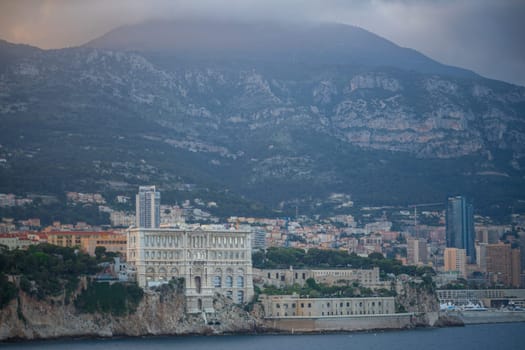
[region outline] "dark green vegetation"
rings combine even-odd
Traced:
[[[31,245],[27,250],[2,250],[0,253],[0,261],[1,273],[20,277],[20,288],[25,292],[39,299],[44,299],[48,296],[58,296],[65,292],[67,296],[76,290],[78,285],[80,276],[91,275],[97,273],[100,269],[97,265],[97,261],[86,254],[77,252],[73,249],[60,247],[47,244]]]
[[[17,219],[40,218],[42,227],[50,225],[55,221],[59,221],[62,223],[74,224],[78,222],[85,222],[94,225],[100,225],[109,224],[109,214],[104,212],[99,211],[98,206],[94,205],[71,205],[61,198],[59,202],[53,202],[46,205],[40,201],[29,205],[14,207],[0,207],[0,217],[4,217]]]
[[[360,257],[354,254],[349,254],[345,251],[332,250],[310,249],[306,252],[302,249],[290,248],[270,247],[265,252],[261,251],[252,254],[253,267],[264,269],[271,269],[275,268],[286,269],[291,266],[296,269],[303,268],[343,268],[368,269],[379,266],[381,278],[386,279],[390,275],[406,274],[418,278],[419,282],[413,282],[415,287],[424,289],[431,293],[436,289],[431,277],[435,275],[434,270],[430,267],[403,266],[400,261],[393,259],[386,259],[379,253],[373,253],[366,257]],[[395,290],[386,289],[372,290],[360,285],[356,282],[350,284],[344,281],[332,286],[316,283],[314,279],[309,279],[303,287],[297,285],[280,288],[272,286],[265,286],[261,293],[278,295],[296,293],[302,296],[319,297],[396,296]]]
[[[17,289],[15,285],[11,282],[9,282],[7,277],[4,273],[0,273],[0,309],[1,309],[17,296]]]
[[[137,307],[143,296],[143,290],[135,284],[128,284],[116,283],[112,284],[106,283],[95,283],[89,284],[87,289],[83,290],[81,294],[76,298],[74,303],[77,309],[82,312],[91,313],[99,312],[102,313],[109,313],[116,316],[120,316],[135,312]]]
[[[366,287],[360,286],[358,282],[333,285],[331,286],[321,283],[317,284],[313,278],[309,278],[303,287],[296,285],[280,288],[273,286],[265,286],[261,293],[271,295],[284,295],[297,294],[302,297],[320,298],[329,297],[376,297],[380,296],[385,297],[392,296],[396,296],[396,292],[394,290],[384,289],[373,290]]]
[[[18,295],[18,289],[14,283],[8,282],[7,275],[17,277],[19,287],[22,291],[39,300],[46,300],[64,295],[66,304],[74,298],[74,305],[81,312],[95,312],[110,313],[116,316],[134,312],[143,295],[142,289],[134,284],[126,284],[116,283],[112,284],[91,282],[91,277],[101,271],[100,262],[108,259],[110,254],[106,254],[99,250],[97,259],[91,257],[74,249],[55,246],[47,244],[32,245],[26,250],[0,250],[0,307],[4,307]],[[88,285],[75,299],[75,293],[78,289],[81,276],[88,277]]]
[[[67,191],[134,195],[139,185],[154,184],[162,190],[164,203],[175,203],[191,197],[219,203],[217,208],[208,209],[215,215],[292,216],[297,206],[300,213],[327,215],[349,211],[326,200],[332,192],[349,194],[358,205],[403,205],[445,201],[448,195],[463,194],[473,199],[476,210],[481,214],[503,217],[512,211],[525,211],[524,161],[525,101],[523,88],[482,78],[466,71],[441,65],[411,50],[404,49],[364,31],[336,25],[279,35],[272,29],[270,34],[285,41],[307,33],[310,46],[279,45],[259,46],[256,33],[268,33],[269,27],[242,30],[247,47],[235,52],[235,60],[202,47],[188,57],[169,46],[178,31],[150,36],[139,27],[124,28],[118,34],[127,40],[131,29],[133,40],[113,41],[131,45],[112,47],[111,35],[90,46],[123,49],[119,52],[82,48],[46,51],[0,43],[1,85],[5,88],[0,96],[0,160],[0,193],[63,195]],[[90,224],[106,221],[87,208],[81,208]],[[28,207],[22,212],[0,212],[14,217],[39,213]],[[59,210],[49,207],[49,221]],[[70,221],[76,217],[67,209]],[[284,46],[290,51],[277,53]]]
[[[306,252],[303,249],[293,248],[271,247],[264,251],[255,252],[252,256],[253,266],[262,269],[270,269],[274,268],[285,269],[291,266],[295,268],[356,268],[369,269],[375,267],[379,267],[382,275],[391,274],[397,275],[402,274],[406,274],[413,276],[434,275],[433,268],[410,266],[403,266],[399,260],[384,258],[382,254],[378,253],[373,253],[366,257],[361,257],[355,254],[349,254],[345,251],[336,250],[310,249]]]

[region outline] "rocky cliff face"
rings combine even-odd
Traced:
[[[37,301],[21,293],[19,299],[12,302],[0,312],[0,340],[13,339],[42,339],[60,337],[93,336],[107,337],[114,336],[128,336],[198,334],[217,334],[237,332],[241,333],[254,331],[260,324],[259,320],[224,298],[218,296],[215,301],[216,315],[190,315],[185,313],[185,304],[184,297],[173,290],[165,290],[160,292],[148,291],[134,314],[120,317],[104,314],[83,314],[76,311],[73,305],[65,305],[62,298],[44,301]]]
[[[11,339],[45,339],[63,337],[95,336],[100,337],[123,336],[210,334],[269,332],[288,332],[286,327],[280,329],[271,322],[265,322],[263,306],[256,303],[251,312],[247,312],[227,298],[217,295],[214,301],[215,314],[186,314],[185,309],[185,298],[181,292],[171,288],[163,288],[156,291],[146,291],[143,299],[134,313],[121,317],[99,313],[91,314],[78,312],[72,304],[66,305],[63,296],[37,301],[21,291],[17,300],[14,300],[0,312],[0,341]],[[439,315],[439,305],[435,293],[411,282],[398,282],[396,286],[397,295],[396,300],[399,311],[415,313],[408,326],[415,327],[462,325],[461,319]],[[312,332],[322,332],[324,329],[311,329]],[[391,325],[385,328],[397,328]],[[404,323],[400,327],[408,327]],[[385,326],[372,326],[376,328]]]
[[[431,326],[446,325],[447,323],[444,319],[439,322],[438,321],[440,317],[439,312],[439,303],[436,295],[430,287],[426,287],[419,283],[411,282],[397,283],[396,288],[397,295],[396,298],[396,302],[401,311],[410,312],[415,314],[413,321],[414,326]]]

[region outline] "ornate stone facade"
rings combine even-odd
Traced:
[[[238,303],[243,303],[252,299],[254,295],[252,277],[251,252],[251,233],[247,231],[225,230],[207,230],[200,228],[190,230],[166,228],[133,228],[129,230],[127,255],[129,263],[135,267],[137,284],[143,288],[166,283],[173,278],[185,278],[185,294],[187,301],[187,309],[188,313],[207,312],[214,312],[213,305],[213,297],[215,293],[223,294]]]

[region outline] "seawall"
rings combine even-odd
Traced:
[[[460,311],[454,313],[466,324],[475,324],[498,323],[525,322],[525,311],[509,311],[491,310],[486,311]]]
[[[402,314],[376,315],[335,316],[315,317],[287,317],[265,318],[264,323],[265,327],[276,331],[292,333],[313,333],[326,332],[349,331],[357,331],[381,329],[396,329],[413,328],[415,318],[413,313],[404,313]]]

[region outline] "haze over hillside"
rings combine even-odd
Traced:
[[[520,205],[525,198],[524,174],[525,160],[525,88],[483,78],[471,72],[438,63],[413,50],[402,48],[360,28],[336,24],[293,24],[184,21],[180,22],[152,22],[119,28],[78,48],[45,51],[3,42],[0,49],[0,62],[5,62],[0,79],[1,158],[6,160],[0,171],[0,192],[29,192],[62,193],[69,190],[134,193],[138,184],[155,183],[173,200],[183,184],[195,184],[211,197],[227,197],[229,201],[260,202],[271,208],[285,209],[300,206],[304,213],[322,210],[332,192],[349,194],[357,202],[371,204],[404,204],[443,200],[447,195],[461,193],[474,197],[478,208],[492,209]]]
[[[185,21],[151,21],[136,25],[120,27],[99,38],[93,40],[83,45],[87,47],[151,53],[160,53],[203,60],[211,60],[241,59],[249,61],[257,61],[291,63],[304,63],[393,67],[428,73],[440,73],[461,76],[476,76],[472,72],[441,64],[411,49],[402,48],[387,40],[365,30],[354,26],[332,23],[301,23],[263,22],[249,23],[226,21],[205,21],[187,20]]]

